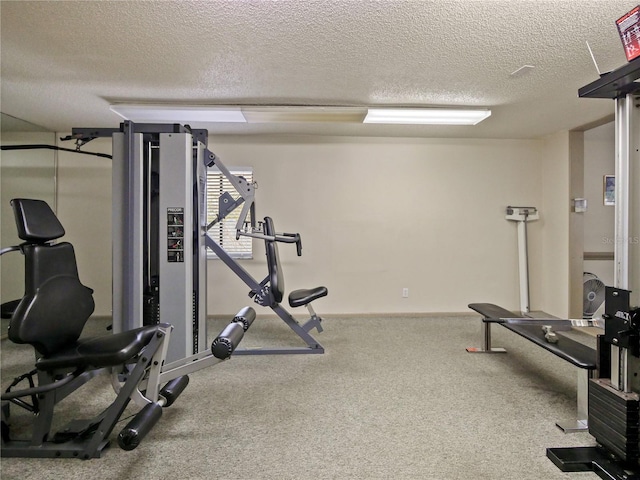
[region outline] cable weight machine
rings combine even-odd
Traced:
[[[239,354],[324,353],[324,348],[309,334],[312,329],[322,330],[321,319],[312,309],[310,302],[327,294],[325,287],[291,292],[289,299],[291,306],[306,306],[310,312],[310,319],[302,325],[280,304],[281,298],[277,298],[276,277],[271,275],[272,269],[279,270],[276,254],[274,262],[268,262],[270,274],[262,281],[256,280],[206,232],[236,209],[242,207],[236,226],[236,237],[245,236],[264,240],[267,249],[278,243],[296,244],[297,254],[301,255],[302,244],[300,234],[265,232],[264,222],[255,221],[255,185],[238,176],[233,175],[219,158],[207,148],[208,131],[177,124],[140,124],[125,120],[118,129],[74,128],[67,140],[75,140],[78,150],[93,138],[112,137],[113,147],[113,328],[115,333],[164,322],[174,326],[166,360],[172,364],[207,352],[207,253],[209,247],[250,289],[249,295],[260,305],[269,307],[306,343],[306,347],[233,349]],[[215,167],[227,178],[238,194],[236,198],[227,192],[220,197],[219,210],[211,223],[207,224],[206,198],[207,168]]]
[[[601,478],[611,480],[640,480],[640,242],[640,111],[640,57],[613,71],[602,75],[599,79],[579,89],[579,96],[585,98],[607,98],[615,101],[616,162],[614,287],[607,287],[605,299],[604,334],[598,336],[598,378],[589,380],[588,407],[589,433],[596,439],[596,447],[547,448],[547,456],[563,471],[593,471]]]

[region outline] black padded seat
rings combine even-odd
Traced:
[[[285,290],[284,283],[284,277],[280,265],[277,240],[269,239],[265,239],[265,249],[267,260],[267,264],[269,271],[270,293],[273,305],[279,304],[283,300]],[[293,308],[307,305],[313,301],[328,294],[328,290],[324,285],[310,289],[300,289],[290,292],[288,297],[289,305]],[[276,238],[277,234],[271,217],[264,217],[264,231],[265,235]]]
[[[42,357],[36,362],[36,366],[39,370],[46,371],[63,368],[77,368],[92,367],[99,368],[119,365],[127,362],[137,355],[150,341],[159,330],[159,325],[152,325],[116,334],[100,337],[80,340],[74,345],[49,357]]]
[[[59,220],[52,211],[47,203],[41,200],[25,199],[13,199],[11,203],[16,221],[19,238],[27,242],[40,243],[46,243],[59,238],[65,235],[65,231]]]
[[[11,318],[8,333],[9,338],[13,343],[23,344],[27,343],[33,345],[43,357],[47,357],[76,344],[87,321],[94,310],[93,290],[83,285],[78,278],[74,249],[70,243],[64,242],[53,245],[41,244],[23,246],[25,258],[25,294],[17,306]]]
[[[328,290],[325,286],[321,286],[311,289],[299,289],[291,292],[288,297],[289,305],[293,308],[306,305],[311,302],[328,294]]]

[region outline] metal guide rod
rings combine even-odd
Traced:
[[[614,287],[629,290],[628,266],[629,254],[629,245],[626,240],[629,236],[629,175],[630,147],[629,143],[630,135],[629,129],[630,123],[628,97],[616,98],[615,103],[616,114],[615,119],[615,135],[616,139],[615,150],[615,177],[616,181],[615,192],[615,232],[614,255],[615,260]]]

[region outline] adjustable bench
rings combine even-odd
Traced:
[[[556,423],[565,433],[587,430],[587,400],[589,379],[593,377],[596,366],[596,350],[586,345],[564,336],[557,336],[552,332],[553,327],[564,329],[569,329],[575,324],[570,320],[546,319],[538,319],[522,316],[494,304],[486,303],[470,303],[469,308],[482,315],[482,344],[480,348],[472,347],[465,349],[471,353],[506,353],[505,349],[491,346],[491,324],[496,323],[510,330],[579,368],[578,372],[577,405],[577,421]]]

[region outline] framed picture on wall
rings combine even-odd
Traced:
[[[604,175],[603,192],[604,206],[615,206],[615,175]]]

